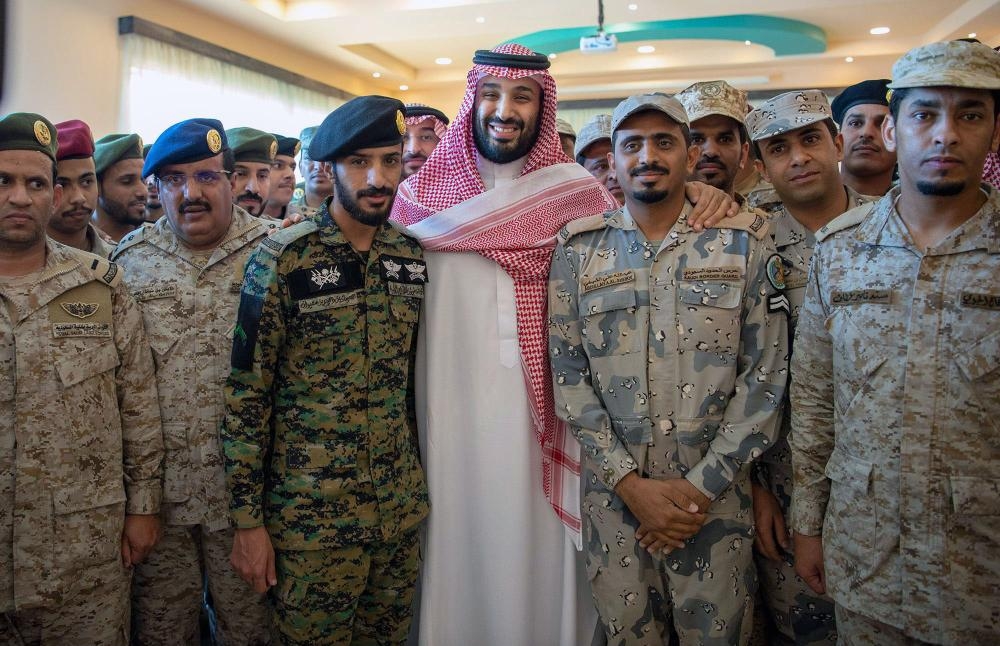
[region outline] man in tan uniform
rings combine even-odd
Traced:
[[[0,120],[0,535],[0,644],[68,644],[123,645],[127,643],[129,567],[143,559],[157,540],[163,449],[152,364],[139,310],[121,282],[121,271],[106,260],[47,239],[44,228],[63,190],[53,182],[56,145],[54,126],[38,114],[15,113]]]
[[[166,217],[127,236],[113,254],[127,271],[126,284],[140,304],[153,351],[166,450],[163,505],[164,539],[136,573],[133,595],[135,632],[142,645],[196,643],[205,580],[212,597],[217,639],[230,646],[268,643],[269,631],[263,597],[253,593],[236,575],[228,563],[233,537],[228,518],[228,497],[218,430],[224,414],[223,387],[229,372],[229,357],[245,262],[269,227],[232,203],[230,183],[223,172],[227,140],[219,121],[197,118],[168,127],[150,150],[143,173],[156,176]]]
[[[93,216],[95,225],[112,239],[118,241],[128,233],[145,223],[147,193],[141,172],[143,167],[143,143],[138,134],[109,134],[95,142],[94,160],[99,189],[98,207]]]

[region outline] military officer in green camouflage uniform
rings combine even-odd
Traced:
[[[152,362],[138,307],[122,283],[120,268],[103,258],[47,239],[44,229],[62,189],[53,183],[57,139],[52,123],[37,114],[17,113],[0,118],[0,538],[0,644],[75,644],[125,646],[128,638],[128,599],[130,567],[144,559],[158,539],[163,447]]]
[[[691,206],[684,200],[684,182],[698,158],[698,148],[688,147],[687,115],[678,100],[660,95],[639,95],[625,100],[612,114],[613,167],[625,193],[625,208],[570,223],[559,235],[549,286],[550,346],[557,410],[583,445],[584,540],[592,592],[610,645],[667,644],[671,623],[683,644],[745,644],[750,634],[756,578],[752,557],[753,525],[747,464],[769,447],[777,435],[777,415],[787,382],[787,323],[780,286],[780,271],[764,217],[747,211],[724,221],[725,227],[696,232],[686,222]]]
[[[384,97],[359,97],[338,108],[324,120],[311,144],[310,159],[333,162],[335,191],[316,216],[265,239],[247,266],[234,342],[223,438],[233,521],[238,529],[231,560],[238,571],[259,593],[271,587],[274,623],[283,644],[396,644],[405,642],[411,618],[411,603],[419,566],[417,526],[428,512],[427,492],[417,450],[412,376],[416,331],[427,275],[420,245],[386,223],[401,173],[403,103]]]
[[[1000,142],[1000,54],[983,44],[955,41],[929,44],[909,51],[893,65],[889,113],[882,130],[888,150],[897,152],[900,183],[876,203],[851,210],[820,230],[796,334],[792,389],[794,490],[792,510],[797,570],[816,591],[827,590],[836,602],[836,620],[844,645],[992,645],[1000,643],[1000,295],[1000,196],[980,184],[985,158]]]
[[[303,178],[303,182],[296,187],[290,204],[295,207],[295,211],[306,217],[312,217],[318,213],[326,198],[333,194],[333,184],[330,169],[328,164],[310,157],[309,147],[317,131],[317,126],[311,126],[302,130],[299,137],[301,143],[298,169],[300,174]]]
[[[126,284],[141,307],[154,356],[166,450],[162,515],[165,527],[163,539],[147,561],[137,569],[133,587],[134,633],[143,646],[185,645],[198,642],[199,618],[207,585],[212,600],[214,637],[228,646],[268,643],[270,637],[264,596],[252,593],[227,562],[233,541],[219,429],[224,416],[224,385],[229,373],[229,353],[246,261],[271,226],[232,203],[232,188],[225,174],[228,140],[220,122],[208,119],[190,119],[171,126],[159,137],[147,156],[143,173],[156,179],[166,217],[126,235],[112,257],[126,269]]]

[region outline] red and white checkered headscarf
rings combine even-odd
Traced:
[[[448,125],[433,115],[418,115],[420,116],[406,117],[404,120],[406,126],[415,126],[425,121],[429,120],[433,121],[431,125],[436,136],[440,139],[443,137],[447,129]],[[422,104],[406,104],[409,106],[422,106]]]
[[[520,210],[517,217],[483,230],[480,234],[426,247],[430,250],[451,251],[474,251],[497,262],[513,279],[516,299],[518,338],[536,436],[542,448],[542,477],[545,495],[565,525],[577,533],[580,528],[579,509],[562,502],[579,499],[572,490],[579,474],[579,447],[555,414],[553,388],[547,350],[547,282],[556,232],[570,220],[604,212],[619,205],[595,180],[582,182],[576,190],[562,193],[557,199],[528,200],[522,205],[497,205]],[[538,139],[528,153],[521,176],[558,163],[573,163],[564,154],[556,128],[557,90],[549,71],[475,64],[467,76],[467,90],[457,116],[421,170],[404,181],[395,201],[392,218],[408,226],[486,191],[477,166],[477,151],[473,136],[474,104],[478,82],[486,75],[513,80],[531,77],[543,87]],[[531,56],[536,53],[518,44],[504,44],[491,50],[496,53]]]
[[[987,155],[984,167],[982,180],[990,185],[995,189],[1000,190],[1000,158],[996,152],[992,152]]]

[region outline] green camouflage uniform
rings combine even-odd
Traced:
[[[418,455],[412,381],[417,322],[427,275],[419,244],[385,224],[378,229],[366,261],[355,252],[324,206],[315,220],[307,220],[265,239],[248,264],[233,347],[232,372],[227,387],[227,415],[223,436],[232,518],[238,529],[266,526],[277,553],[278,585],[272,592],[276,623],[284,643],[345,643],[353,633],[355,643],[405,640],[418,564],[416,526],[428,512],[427,491]],[[391,617],[396,629],[386,634],[379,618]]]
[[[229,357],[246,260],[272,226],[254,217],[238,206],[232,206],[232,221],[221,243],[206,257],[182,244],[166,218],[126,235],[112,256],[126,271],[125,282],[142,311],[154,357],[166,452],[162,514],[165,535],[146,561],[136,567],[133,594],[135,635],[144,646],[187,644],[198,639],[200,613],[206,581],[212,593],[216,637],[231,646],[268,643],[267,607],[263,596],[254,594],[229,565],[233,537],[219,430],[225,413],[224,386],[229,373]]]
[[[731,228],[694,232],[687,224],[688,203],[661,245],[647,241],[625,208],[576,221],[561,230],[550,276],[550,346],[558,414],[571,424],[584,452],[584,540],[593,593],[610,644],[666,644],[671,620],[683,644],[743,644],[749,636],[756,580],[752,559],[753,523],[747,464],[771,445],[777,435],[778,412],[787,381],[787,301],[767,276],[777,261],[764,217],[746,210],[727,223]],[[683,548],[651,557],[634,538],[637,522],[613,489],[631,471],[656,479],[686,478],[713,501],[705,525]]]

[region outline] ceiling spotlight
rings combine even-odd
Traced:
[[[409,88],[409,86],[404,84],[399,86],[399,90],[403,91],[407,91]]]
[[[486,18],[483,16],[479,16],[475,18],[475,21],[480,24],[482,24],[486,22]]]
[[[435,59],[435,63],[439,65],[449,65],[452,63],[452,59],[447,57],[440,57]]]
[[[852,56],[848,56],[843,60],[848,63],[853,63],[854,61],[854,57]]]
[[[628,9],[631,11],[635,11],[638,9],[638,5],[634,3],[628,5]]]
[[[651,45],[644,45],[637,47],[637,52],[641,54],[647,54],[655,52],[655,47]]]
[[[891,31],[889,27],[875,27],[870,29],[870,35],[882,35],[887,34]]]
[[[752,44],[753,43],[749,40],[745,40],[744,43],[747,46],[751,46]]]
[[[379,78],[382,76],[380,72],[373,72],[372,74],[373,78]]]
[[[975,32],[970,32],[967,37],[970,38],[975,38],[977,37],[977,33]]]

